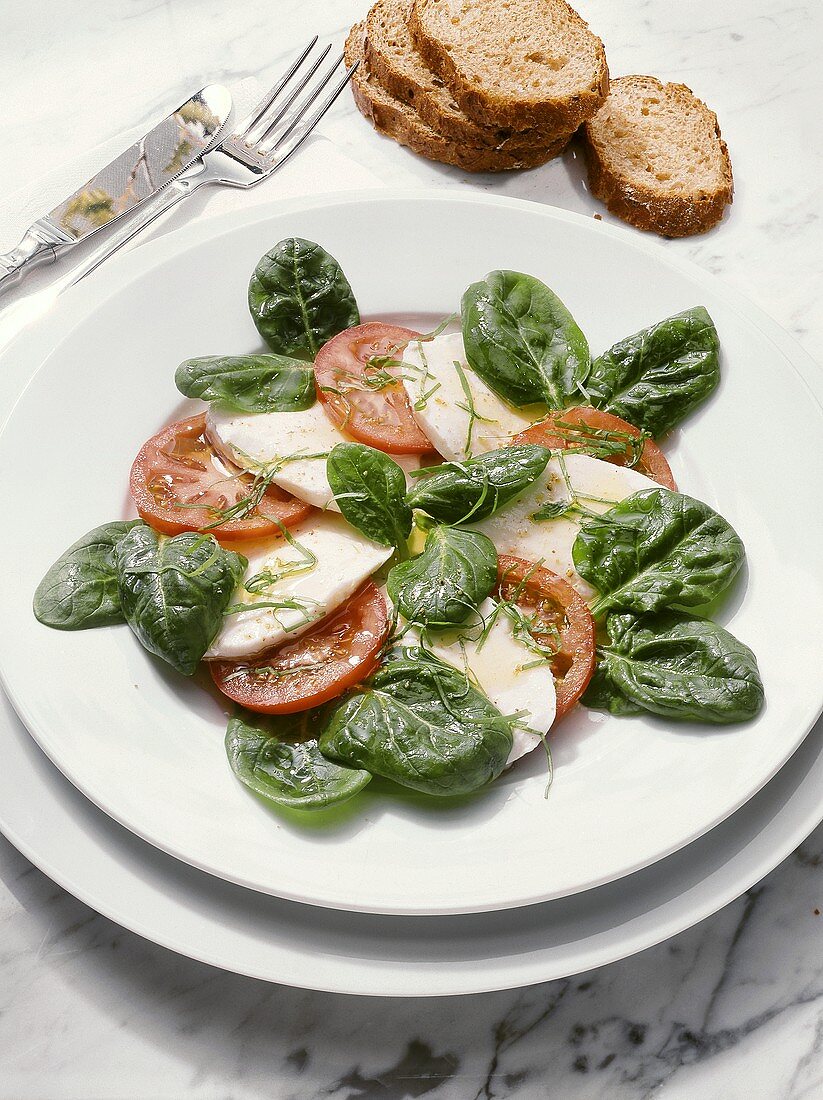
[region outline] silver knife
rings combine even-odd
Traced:
[[[231,113],[232,101],[229,90],[215,83],[202,89],[51,211],[30,226],[17,248],[7,253],[0,253],[0,291],[18,280],[34,266],[52,262],[61,254],[134,209],[181,174],[217,140]]]

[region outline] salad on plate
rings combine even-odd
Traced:
[[[74,543],[49,569],[34,596],[34,613],[44,625],[68,631],[126,622],[145,649],[187,677],[205,666],[218,690],[234,705],[224,743],[236,777],[271,804],[299,809],[326,808],[353,797],[375,776],[432,796],[471,795],[536,748],[545,751],[551,775],[550,730],[578,704],[611,713],[707,723],[742,723],[759,713],[764,696],[755,655],[711,616],[745,561],[744,544],[726,520],[708,505],[680,491],[659,442],[716,389],[720,371],[718,334],[705,308],[693,307],[634,333],[593,359],[585,336],[557,295],[532,275],[497,269],[466,288],[457,314],[426,333],[382,321],[362,322],[353,291],[339,263],[316,243],[289,237],[265,254],[252,275],[247,302],[267,353],[197,357],[179,364],[174,381],[183,395],[203,403],[200,412],[167,425],[142,446],[130,470],[129,489],[139,518],[106,522]]]

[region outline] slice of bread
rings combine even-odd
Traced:
[[[352,93],[357,107],[376,129],[428,159],[456,166],[470,172],[494,172],[513,169],[537,167],[558,155],[567,143],[569,137],[563,137],[550,146],[520,151],[509,151],[460,143],[446,137],[425,123],[412,107],[388,93],[370,72],[365,57],[365,23],[359,23],[353,27],[346,41],[344,53],[347,67],[360,60],[360,65],[351,80]]]
[[[461,109],[441,79],[428,68],[413,42],[408,25],[413,0],[376,0],[366,19],[366,58],[374,78],[392,95],[412,106],[423,121],[445,137],[455,141],[477,146],[488,146],[502,150],[524,150],[553,144],[564,134],[535,128],[520,130],[494,125],[480,125],[468,117]]]
[[[538,127],[569,133],[598,111],[608,92],[608,70],[602,41],[590,31],[585,21],[563,0],[414,0],[409,22],[410,32],[427,66],[443,79],[463,112],[480,124],[524,129]]]
[[[719,222],[733,195],[733,176],[727,146],[722,139],[716,115],[683,84],[663,84],[655,77],[634,75],[613,80],[606,104],[586,125],[584,146],[592,194],[601,199],[610,211],[637,227],[673,238],[704,232]]]

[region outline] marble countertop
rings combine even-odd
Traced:
[[[443,1099],[559,1096],[566,1100],[658,1096],[671,1100],[818,1097],[823,1091],[823,826],[773,874],[716,916],[665,944],[598,971],[524,990],[443,1000],[384,1001],[298,991],[227,974],[174,955],[125,931],[60,890],[0,837],[0,1099],[47,1097],[209,1098],[432,1097]],[[716,110],[732,154],[736,200],[724,224],[707,236],[665,243],[667,248],[722,276],[785,325],[818,360],[823,334],[823,237],[820,211],[823,147],[818,139],[823,80],[816,44],[823,41],[823,6],[813,0],[695,0],[677,5],[658,0],[581,0],[576,6],[605,41],[613,74],[648,72],[688,84]],[[163,114],[196,85],[275,74],[282,58],[317,30],[339,38],[365,12],[367,0],[246,0],[242,6],[211,0],[73,0],[56,20],[50,0],[5,0],[3,7],[4,155],[0,163],[0,196],[29,184],[33,175]],[[422,160],[373,133],[346,97],[323,125],[323,135],[388,185],[469,188],[527,198],[610,219],[588,194],[576,153],[530,173],[472,177]]]

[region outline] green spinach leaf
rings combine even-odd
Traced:
[[[591,709],[605,711],[617,716],[634,716],[644,713],[644,708],[628,699],[616,686],[608,675],[607,666],[603,661],[598,661],[591,679],[581,699],[582,704]]]
[[[311,366],[300,360],[272,354],[240,356],[213,356],[188,359],[181,363],[175,374],[175,383],[179,391],[188,397],[217,403],[242,412],[302,411],[313,405],[316,399],[314,371]]]
[[[320,751],[327,757],[350,767],[363,768],[402,785],[432,795],[455,795],[473,792],[497,777],[502,771],[512,747],[512,716],[505,716],[458,671],[434,659],[420,659],[418,650],[404,649],[375,675],[369,690],[351,697],[334,711],[320,739]]]
[[[119,593],[115,561],[115,546],[140,520],[110,522],[93,529],[72,545],[50,568],[38,586],[34,597],[33,608],[36,618],[43,624],[57,629],[76,630],[124,622]]]
[[[387,589],[390,597],[401,614],[409,621],[435,629],[458,625],[464,622],[490,593],[497,582],[497,555],[491,540],[478,532],[437,525],[428,532],[423,552],[415,558],[394,566],[388,574]]]
[[[707,505],[689,496],[664,489],[651,489],[631,495],[606,512],[583,523],[571,551],[576,571],[600,592],[591,610],[596,616],[615,609],[641,613],[670,607],[693,607],[709,603],[725,590],[746,559],[743,543],[725,519]]]
[[[587,706],[619,713],[631,713],[632,706],[667,718],[721,724],[745,721],[754,717],[763,705],[764,693],[755,656],[750,649],[723,628],[710,621],[671,611],[639,615],[617,614],[609,616],[607,623],[609,644],[598,649],[598,680],[590,686],[582,700]]]
[[[333,447],[327,459],[327,477],[336,501],[345,519],[373,541],[381,545],[403,547],[410,533],[413,520],[411,509],[406,502],[406,479],[402,468],[385,453],[359,443],[341,443]]]
[[[550,457],[550,450],[536,445],[524,445],[507,447],[488,452],[463,462],[450,462],[423,472],[426,476],[416,481],[406,498],[410,506],[421,510],[441,523],[452,524],[485,519],[510,501],[535,481],[544,470]]]
[[[317,738],[299,739],[302,732],[301,715],[266,716],[249,712],[242,712],[229,720],[225,742],[226,751],[233,772],[245,785],[271,803],[296,809],[323,809],[347,800],[364,788],[372,778],[370,772],[338,765],[320,754]]]
[[[713,321],[704,307],[696,307],[673,316],[620,341],[594,361],[586,385],[592,405],[621,417],[657,438],[679,423],[717,387],[719,380],[719,340]]]
[[[471,367],[496,393],[513,404],[520,406],[536,402],[546,402],[553,410],[580,403],[583,385],[590,368],[590,355],[586,338],[564,305],[550,289],[534,277],[512,271],[492,271],[484,280],[473,284],[465,291],[462,301],[462,329],[467,359]]]
[[[185,675],[192,675],[218,631],[235,587],[243,575],[247,562],[242,556],[222,548],[213,537],[195,533],[185,533],[171,537],[160,536],[148,526],[140,524],[128,532],[116,545],[116,559],[120,597],[125,618],[142,645]]]
[[[299,238],[288,238],[281,241],[262,257],[255,269],[249,285],[248,300],[252,318],[261,336],[274,352],[304,359],[314,359],[321,346],[338,333],[359,323],[359,311],[350,285],[337,261],[318,244]]]

